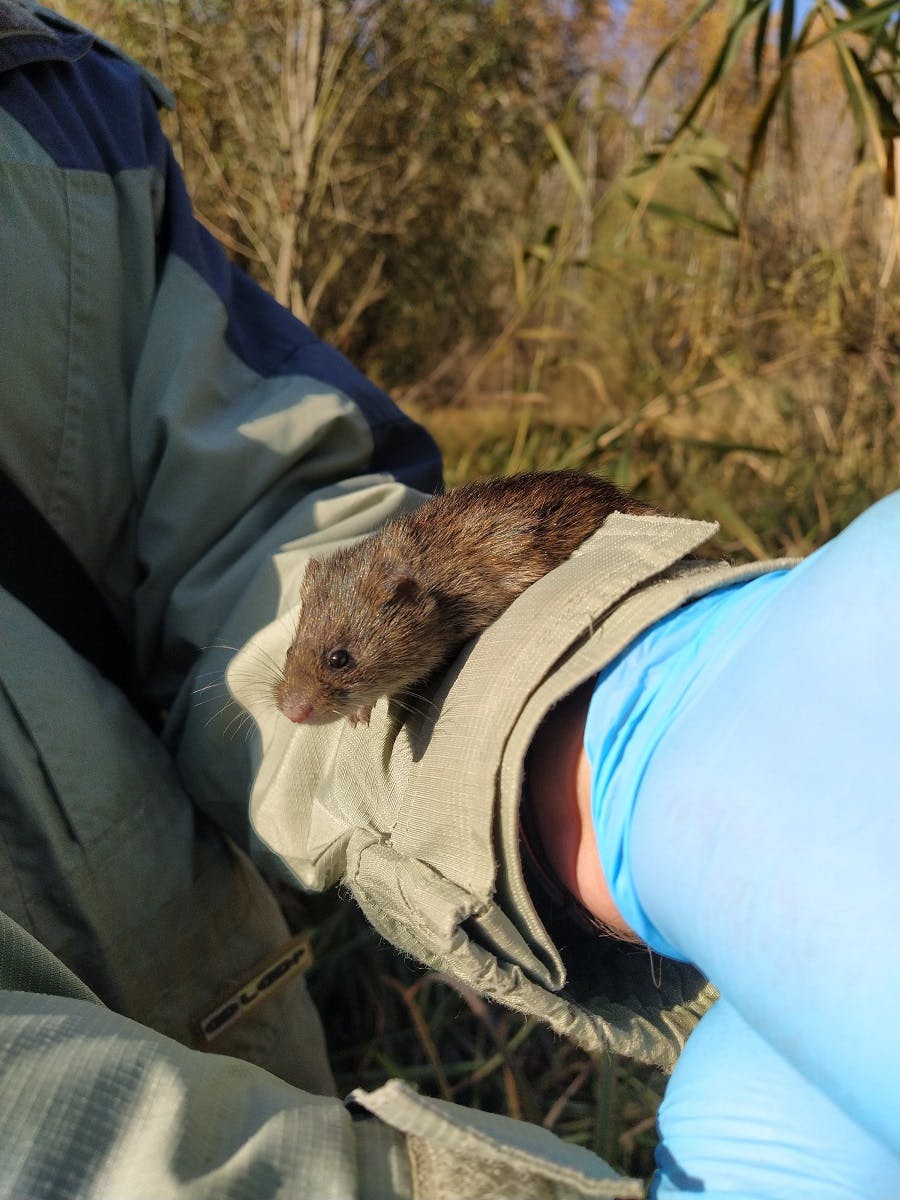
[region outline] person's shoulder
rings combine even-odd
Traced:
[[[5,161],[41,162],[62,169],[114,176],[124,169],[166,171],[168,148],[159,125],[158,108],[175,104],[172,97],[156,77],[115,46],[72,21],[28,0],[0,0],[0,124],[3,130],[0,146]]]
[[[139,77],[149,90],[158,107],[173,108],[175,103],[172,93],[154,74],[115,45],[88,29],[50,9],[27,0],[0,0],[0,73],[36,63],[60,62],[78,64],[93,53],[124,66]]]

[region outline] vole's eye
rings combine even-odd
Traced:
[[[327,654],[326,660],[327,664],[331,669],[340,670],[348,666],[351,662],[351,656],[347,650],[339,647],[334,649]]]

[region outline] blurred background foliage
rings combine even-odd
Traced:
[[[900,3],[738,0],[259,0],[57,0],[62,12],[108,36],[161,76],[178,96],[178,113],[165,118],[199,215],[243,267],[431,427],[445,451],[447,482],[529,468],[577,467],[600,471],[667,509],[720,520],[722,549],[737,558],[807,553],[900,481],[900,220],[897,200]],[[393,1071],[438,1094],[545,1123],[638,1175],[651,1171],[654,1108],[662,1083],[654,1073],[584,1054],[389,955],[347,907],[313,906],[319,962],[311,983],[327,1017],[342,1083],[375,1083]]]
[[[250,273],[431,426],[446,451],[448,481],[533,466],[597,468],[666,507],[718,518],[728,552],[753,556],[807,552],[897,482],[900,331],[896,173],[900,4],[744,0],[577,0],[146,0],[68,0],[61,9],[117,41],[172,86],[180,106],[168,125],[200,216]]]

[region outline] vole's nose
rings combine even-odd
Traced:
[[[281,706],[282,712],[293,722],[299,724],[303,723],[309,719],[313,712],[313,705],[307,701],[288,697],[283,702]]]

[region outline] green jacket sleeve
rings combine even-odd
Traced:
[[[192,1051],[88,1002],[6,992],[0,995],[0,1019],[6,1035],[0,1042],[0,1127],[3,1131],[3,1193],[12,1196],[76,1197],[80,1200],[267,1200],[277,1198],[328,1200],[442,1200],[463,1195],[469,1200],[567,1200],[642,1196],[641,1184],[619,1178],[589,1151],[563,1143],[545,1130],[488,1114],[472,1114],[454,1105],[425,1100],[400,1085],[388,1085],[374,1093],[354,1093],[352,1111],[338,1100],[304,1093],[248,1063]]]
[[[231,650],[288,606],[307,557],[362,534],[439,486],[439,459],[432,440],[361,374],[235,268],[192,213],[182,178],[156,117],[157,92],[131,63],[69,24],[50,17],[0,43],[0,221],[0,275],[4,352],[0,372],[5,396],[1,464],[65,540],[99,586],[133,645],[145,698],[168,711],[167,735],[194,798],[243,841],[248,774],[241,740],[224,736],[238,710],[229,704],[222,676]],[[259,687],[271,682],[272,664],[258,662]]]

